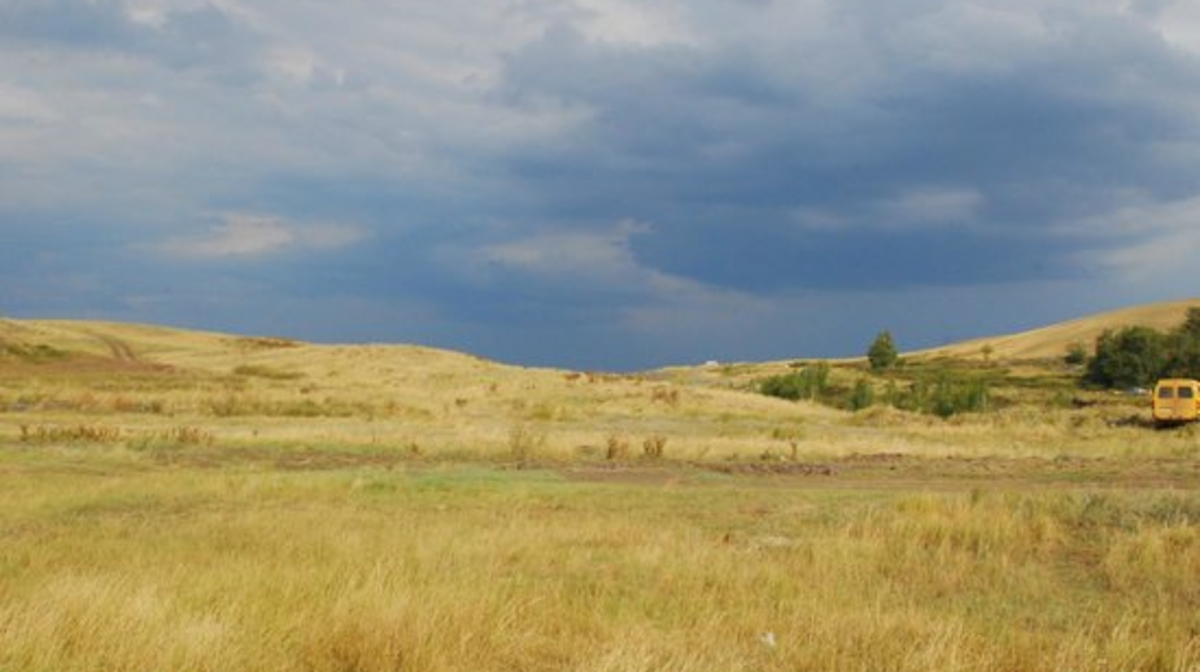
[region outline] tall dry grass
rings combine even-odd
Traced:
[[[374,450],[415,445],[426,458],[503,460],[521,452],[559,461],[606,454],[610,440],[633,447],[626,454],[641,457],[647,440],[663,442],[666,461],[756,460],[762,456],[814,461],[871,453],[899,453],[923,457],[978,456],[1053,459],[1060,455],[1126,458],[1189,458],[1200,453],[1195,432],[1150,432],[1137,421],[1149,417],[1143,398],[1070,391],[1069,372],[1064,367],[958,362],[998,378],[994,394],[997,410],[943,420],[878,406],[853,415],[809,402],[791,403],[754,393],[754,380],[786,368],[786,364],[701,367],[627,376],[512,367],[454,353],[404,346],[315,346],[274,339],[246,338],[123,325],[30,322],[9,336],[33,347],[43,343],[71,354],[63,360],[37,364],[7,359],[0,361],[0,439],[19,437],[21,426],[40,427],[51,434],[73,427],[110,427],[129,437],[163,435],[179,427],[194,428],[220,445],[265,450],[300,448]],[[830,379],[845,387],[865,375],[853,364],[834,365]],[[517,426],[538,442],[530,452],[511,436]],[[952,363],[913,363],[906,375]],[[133,360],[108,357],[115,344],[137,357]]]
[[[329,347],[142,328],[46,324],[28,336],[81,355],[45,362],[0,365],[0,670],[463,670],[1194,669],[1200,662],[1198,428],[1156,433],[1138,425],[1141,400],[1102,394],[1050,404],[1055,390],[1016,386],[1001,411],[944,420],[879,407],[857,414],[766,398],[742,388],[767,368],[738,365],[651,378],[521,369],[419,348]],[[852,473],[806,480],[720,476],[708,466],[826,463]],[[102,359],[117,338],[137,361]]]
[[[756,481],[698,476],[652,483],[572,483],[553,473],[458,467],[287,472],[228,466],[222,469],[156,468],[137,455],[102,446],[108,452],[43,454],[4,450],[0,477],[0,670],[690,670],[969,669],[973,670],[1190,669],[1200,663],[1200,537],[1200,501],[1194,493],[984,490],[940,493],[764,487]]]

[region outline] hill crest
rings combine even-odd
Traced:
[[[1139,305],[1090,315],[1018,333],[972,339],[949,345],[906,353],[910,357],[925,358],[943,357],[982,358],[984,349],[989,347],[988,356],[996,359],[1017,360],[1033,360],[1058,358],[1064,356],[1070,346],[1080,344],[1090,352],[1097,338],[1106,331],[1133,326],[1145,326],[1160,330],[1170,330],[1182,324],[1189,308],[1200,308],[1200,297],[1174,301]]]
[[[445,366],[468,363],[504,367],[468,353],[413,345],[387,344],[321,345],[277,337],[256,337],[142,324],[79,320],[38,320],[0,319],[0,350],[26,348],[128,362],[143,360],[174,366],[227,368],[231,359],[241,361],[254,352],[258,359],[275,359],[268,354],[276,351],[278,358],[294,364],[321,354],[371,353],[388,358],[438,360]],[[939,347],[906,352],[904,356],[918,359],[946,357],[974,359],[986,356],[999,360],[1034,360],[1059,358],[1075,343],[1089,349],[1104,331],[1135,325],[1167,330],[1182,324],[1189,308],[1200,308],[1200,297],[1141,305],[1086,316],[1022,332],[973,339]]]

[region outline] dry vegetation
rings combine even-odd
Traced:
[[[993,409],[944,420],[879,406],[855,413],[755,394],[754,380],[794,368],[795,363],[711,366],[628,375],[514,368],[455,353],[401,346],[328,346],[113,324],[0,321],[0,670],[460,670],[1197,669],[1200,664],[1200,438],[1196,426],[1157,432],[1147,427],[1144,398],[1075,389],[1072,369],[1056,361],[1013,360],[998,345],[984,362],[941,352],[912,366],[958,368],[994,380]],[[861,362],[841,362],[830,374],[842,386],[870,376]]]

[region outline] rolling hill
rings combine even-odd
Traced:
[[[941,451],[947,444],[948,426],[880,404],[875,413],[851,414],[830,400],[792,402],[757,393],[763,378],[796,370],[796,360],[665,368],[633,375],[512,366],[457,352],[410,345],[321,345],[274,337],[254,337],[111,322],[0,319],[0,439],[24,441],[28,432],[49,440],[66,432],[117,432],[134,445],[179,442],[178,435],[217,445],[211,451],[243,451],[275,457],[282,450],[306,459],[316,450],[364,450],[438,457],[539,455],[601,457],[613,452],[636,455],[646,446],[669,441],[668,453],[676,459],[718,461],[807,450],[816,456],[905,451],[926,443]],[[1053,424],[1069,413],[1085,413],[1084,421],[1104,429],[1142,413],[1142,400],[1077,392],[1061,357],[1069,343],[1089,341],[1104,330],[1140,323],[1164,329],[1177,325],[1198,299],[1114,311],[1019,334],[972,341],[904,356],[980,359],[982,346],[989,344],[997,407],[1026,405]],[[1020,432],[1045,432],[1019,408],[1009,415],[984,418],[955,430],[959,443],[990,442],[989,422],[1017,422]],[[869,374],[860,360],[832,361],[831,386],[844,393]],[[876,391],[882,395],[889,381],[875,378]],[[186,453],[190,459],[206,459],[204,450]]]
[[[1071,320],[1019,333],[974,339],[936,348],[906,353],[909,357],[943,357],[982,358],[983,348],[990,346],[990,357],[1002,360],[1028,360],[1061,358],[1073,344],[1081,344],[1090,349],[1102,332],[1129,326],[1146,326],[1161,330],[1168,330],[1179,326],[1184,320],[1189,308],[1200,308],[1200,297],[1182,300],[1135,306]]]
[[[489,362],[469,354],[412,345],[319,345],[275,337],[251,337],[146,325],[93,321],[0,319],[0,354],[23,355],[26,360],[61,360],[63,364],[106,361],[135,369],[138,364],[224,373],[239,366],[272,365],[303,375],[328,375],[332,372],[355,373],[368,379],[378,368],[366,362],[389,362],[395,367],[438,369],[443,376],[454,370],[515,370],[529,376],[535,370]],[[979,338],[939,347],[904,353],[912,358],[981,358],[984,347],[990,347],[989,356],[997,360],[1030,360],[1060,358],[1073,343],[1090,347],[1103,331],[1139,324],[1166,331],[1182,323],[1189,308],[1200,308],[1200,297],[1176,301],[1142,305],[1083,317],[1019,333]],[[706,370],[710,367],[673,367],[664,371]],[[744,369],[759,366],[743,363]]]

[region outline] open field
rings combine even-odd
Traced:
[[[877,474],[847,485],[788,477],[729,476],[686,470],[605,478],[556,470],[510,471],[464,465],[372,467],[294,470],[230,464],[217,468],[161,466],[125,451],[76,449],[4,452],[0,570],[0,668],[19,670],[167,669],[456,670],[1154,669],[1187,670],[1200,663],[1200,543],[1196,528],[1200,498],[1194,491],[1141,484],[1107,487],[1084,483],[1029,487],[1019,471],[997,483],[913,476],[895,482]]]
[[[1151,430],[1144,397],[1076,388],[1077,371],[1055,359],[939,353],[916,358],[899,381],[871,375],[860,362],[836,363],[830,377],[841,390],[864,378],[881,388],[934,372],[986,378],[993,385],[989,410],[943,419],[878,405],[856,413],[755,393],[755,381],[805,364],[731,364],[622,375],[511,367],[456,353],[402,346],[329,346],[115,324],[0,321],[0,670],[808,670],[853,669],[1092,670],[1200,670],[1200,427]]]

